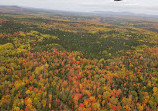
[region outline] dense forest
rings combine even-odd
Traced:
[[[52,111],[71,111],[75,110],[80,111],[158,111],[158,25],[158,20],[154,19],[132,18],[111,17],[86,16],[82,15],[72,16],[68,15],[60,16],[56,15],[46,16],[39,16],[39,14],[22,14],[0,13],[0,107],[1,111]]]

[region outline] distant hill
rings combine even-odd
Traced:
[[[92,14],[102,15],[115,16],[119,16],[132,17],[139,17],[152,18],[158,18],[158,15],[154,15],[142,14],[138,14],[130,12],[120,12],[106,11],[95,11],[91,13],[94,13]]]
[[[66,16],[76,16],[85,15],[85,14],[87,15],[91,15],[96,16],[94,15],[101,16],[118,16],[123,17],[121,16],[126,17],[139,17],[152,18],[156,18],[157,20],[158,16],[158,15],[151,15],[141,14],[137,14],[129,12],[120,12],[106,11],[102,11],[86,12],[74,12],[58,10],[47,9],[35,8],[27,7],[13,6],[15,5],[11,6],[8,6],[0,5],[0,13],[18,14],[36,14],[52,16],[56,15],[59,16],[65,15]]]
[[[46,9],[36,8],[26,7],[12,6],[4,6],[0,5],[0,13],[16,14],[28,14],[32,15],[36,14],[34,15],[52,16],[66,16],[64,15],[71,16],[83,14],[83,12],[71,12],[59,10]]]

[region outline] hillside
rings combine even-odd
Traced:
[[[157,19],[129,18],[97,16],[78,14],[72,16],[68,14],[61,15],[61,11],[55,15],[43,15],[37,14],[38,11],[26,13],[22,8],[21,13],[10,13],[6,12],[0,13],[0,107],[2,111],[14,110],[17,111],[34,111],[65,110],[69,111],[73,110],[84,111],[107,111],[112,110],[117,111],[132,110],[149,111],[158,109],[158,51],[158,46]],[[9,7],[12,11],[20,7]]]

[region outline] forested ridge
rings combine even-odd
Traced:
[[[50,17],[34,15],[8,14],[0,14],[0,109],[3,111],[44,111],[61,110],[71,111],[75,110],[82,111],[107,111],[111,110],[116,111],[131,111],[135,110],[144,111],[154,111],[158,110],[158,39],[157,27],[152,24],[154,23],[150,21],[146,22],[142,21],[136,23],[137,19],[129,23],[130,19],[126,19],[126,21],[119,21],[115,23],[116,19],[110,20],[107,18],[97,19],[93,17],[83,16],[78,17],[70,16],[56,16]],[[138,25],[139,24],[146,24],[145,27]]]

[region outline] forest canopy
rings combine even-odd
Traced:
[[[128,19],[116,22],[116,18],[110,19],[107,17],[98,19],[97,17],[83,16],[76,17],[74,16],[48,16],[12,14],[2,13],[4,14],[0,14],[0,109],[3,111],[30,111],[65,110],[69,111],[73,110],[84,111],[106,111],[113,110],[113,111],[136,110],[145,111],[158,110],[158,36],[156,24],[150,21],[143,22],[139,18],[132,21]],[[130,21],[130,25],[126,24]]]

